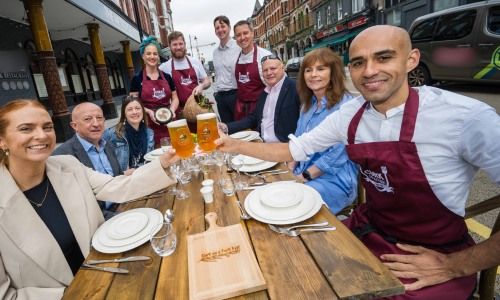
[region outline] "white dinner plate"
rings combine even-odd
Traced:
[[[263,205],[273,208],[289,208],[298,205],[302,201],[304,197],[304,193],[302,189],[302,185],[298,184],[284,184],[284,182],[276,182],[278,183],[266,185],[260,194],[260,200]]]
[[[277,162],[273,162],[263,161],[264,162],[252,165],[243,165],[240,169],[241,172],[255,172],[265,170],[270,168],[278,164]]]
[[[282,214],[279,218],[284,217],[278,221],[275,214],[271,213],[267,213],[265,217],[260,215],[261,211],[255,212],[253,209],[255,203],[260,204],[260,194],[262,190],[262,187],[256,189],[247,195],[247,198],[245,199],[244,206],[249,215],[255,219],[261,222],[269,224],[284,225],[297,223],[308,219],[315,215],[321,208],[324,203],[320,195],[317,191],[310,187],[302,184],[304,198],[301,203],[312,205],[311,209],[303,214],[299,216],[294,218],[289,217],[285,218]],[[298,183],[289,183],[290,184],[300,184]],[[266,211],[270,208],[265,207]],[[274,210],[279,211],[279,208]]]
[[[141,211],[132,210],[121,213],[109,220],[108,230],[106,232],[107,236],[113,239],[118,240],[129,238],[139,233],[148,224],[149,220],[149,215]]]
[[[257,158],[245,155],[239,154],[232,159],[233,164],[235,160],[242,160],[244,165],[253,165],[265,162],[264,160]]]
[[[98,251],[102,253],[121,253],[135,248],[143,244],[149,240],[151,233],[156,226],[158,224],[163,221],[163,216],[161,212],[155,209],[149,208],[139,208],[130,211],[142,210],[141,211],[148,215],[148,224],[137,234],[129,238],[118,240],[110,239],[107,234],[110,219],[104,223],[97,229],[92,238],[92,246]],[[114,246],[107,244],[109,241],[121,241],[121,244]],[[103,243],[104,240],[107,243]]]
[[[151,161],[158,158],[160,156],[164,153],[161,147],[157,149],[153,149],[155,150],[149,152],[144,155],[144,159],[147,161]],[[169,148],[172,146],[168,146]]]
[[[251,131],[239,131],[241,132],[237,132],[230,135],[230,137],[236,139],[240,139],[247,138],[249,135],[250,137]]]
[[[241,131],[230,135],[230,137],[237,139],[239,139],[245,141],[251,141],[260,137],[260,133],[256,131]]]

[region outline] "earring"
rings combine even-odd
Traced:
[[[9,149],[2,149],[5,154],[5,155],[7,158],[10,154]]]
[[[123,125],[126,125],[126,120],[124,120],[123,123]]]

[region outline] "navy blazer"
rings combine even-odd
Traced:
[[[71,155],[77,158],[81,163],[90,168],[95,169],[88,155],[80,142],[75,134],[74,136],[65,142],[56,149],[55,150],[52,155]],[[123,170],[121,170],[119,163],[115,155],[111,143],[106,143],[104,151],[110,163],[114,176],[118,175],[123,174]]]
[[[296,129],[297,123],[300,113],[300,109],[301,105],[299,97],[297,93],[295,80],[286,77],[281,88],[276,105],[274,120],[274,129],[276,137],[282,142],[288,142],[288,135],[294,133]],[[267,93],[264,91],[259,97],[258,102],[254,111],[246,117],[240,120],[232,122],[227,124],[229,133],[232,133],[247,129],[255,130],[261,133],[261,124],[264,106],[267,98]]]

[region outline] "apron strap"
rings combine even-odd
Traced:
[[[349,125],[348,130],[348,144],[354,144],[355,136],[356,132],[362,116],[366,108],[369,104],[369,103],[370,102],[366,101],[365,102],[362,106],[357,112],[354,116]]]
[[[411,142],[412,138],[413,138],[416,121],[418,112],[419,104],[419,96],[415,89],[409,87],[409,93],[408,98],[405,104],[405,106],[399,140],[402,142]]]

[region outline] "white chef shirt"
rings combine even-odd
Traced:
[[[259,73],[262,82],[265,83],[262,73],[262,68],[261,59],[266,56],[271,55],[272,55],[272,53],[266,49],[257,46],[257,61]],[[242,64],[248,64],[253,62],[253,51],[254,53],[253,47],[252,49],[249,53],[245,54],[241,52],[241,56],[239,58],[237,63]]]
[[[286,76],[286,75],[272,87],[266,86],[265,91],[267,95],[262,113],[261,128],[262,137],[265,142],[280,142],[280,140],[276,137],[274,127],[274,122],[275,112],[276,106],[281,89]]]
[[[473,178],[478,168],[483,169],[496,183],[500,185],[500,118],[493,108],[480,101],[436,88],[426,86],[417,89],[419,96],[419,107],[413,139],[425,174],[435,195],[445,206],[457,215],[464,216],[465,205]],[[361,96],[341,106],[339,111],[332,113],[315,129],[298,137],[291,134],[289,148],[295,161],[304,160],[315,152],[322,151],[337,141],[347,144],[347,130],[352,118],[365,101]],[[389,110],[385,116],[369,105],[362,117],[355,136],[355,144],[374,142],[399,140],[400,131],[405,103]]]
[[[174,60],[174,66],[176,70],[182,70],[189,69],[189,64],[185,56],[184,58],[180,59],[181,60],[172,58],[166,62],[162,63],[158,68],[165,73],[169,74],[173,79],[172,72],[172,59]],[[193,57],[189,57],[189,60],[196,73],[197,78],[199,83],[208,76],[207,75],[204,67],[198,59]]]
[[[237,84],[235,74],[235,68],[236,62],[241,51],[241,48],[239,47],[234,39],[229,39],[227,43],[223,46],[219,45],[213,52],[213,61],[215,72],[216,78],[214,87],[216,92],[232,90],[233,89],[237,89]]]

